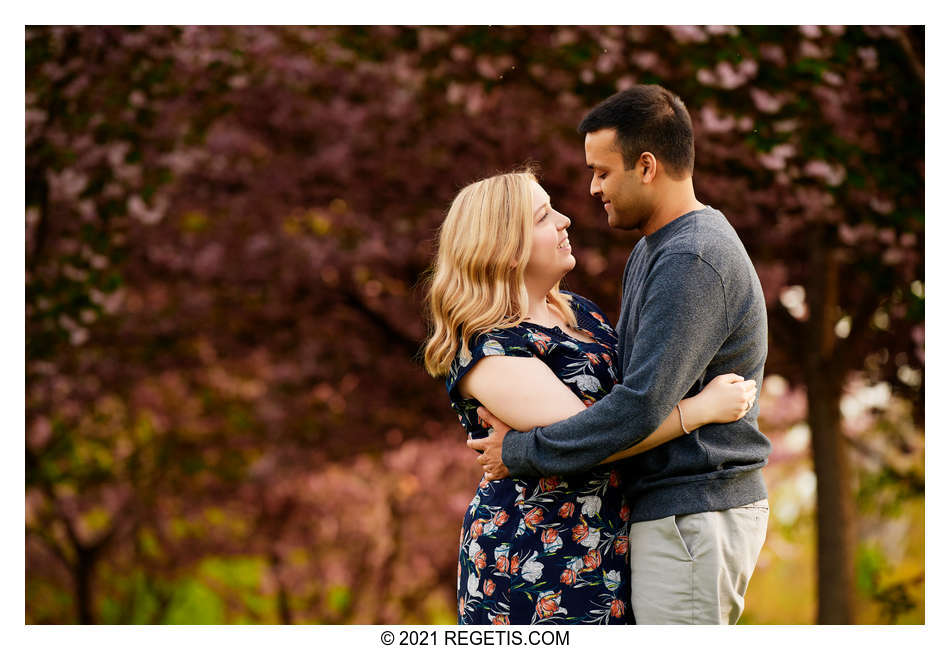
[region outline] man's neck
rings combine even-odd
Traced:
[[[662,193],[662,197],[652,215],[641,229],[644,235],[649,235],[689,212],[702,209],[706,206],[696,199],[690,177],[684,181],[672,182],[668,190]]]

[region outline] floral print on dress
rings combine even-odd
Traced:
[[[581,475],[532,479],[481,480],[466,513],[461,530],[458,575],[458,621],[462,624],[633,624],[629,611],[628,526],[629,508],[625,505],[617,472],[604,465]],[[488,434],[476,415],[478,400],[462,398],[456,389],[459,380],[484,356],[499,355],[536,357],[544,361],[567,386],[588,405],[605,396],[617,380],[616,334],[599,308],[586,299],[568,292],[581,331],[593,342],[573,338],[558,328],[548,328],[526,322],[512,328],[496,329],[471,340],[468,353],[461,353],[451,368],[446,384],[452,405],[469,437],[482,437]]]

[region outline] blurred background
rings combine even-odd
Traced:
[[[427,376],[417,358],[425,333],[421,283],[433,253],[434,234],[456,191],[473,180],[536,160],[555,206],[570,216],[577,267],[563,283],[617,316],[622,268],[639,234],[612,231],[592,197],[577,123],[593,104],[635,83],[660,83],[684,98],[696,128],[696,196],[727,214],[758,269],[769,307],[770,346],[759,423],[775,445],[766,473],[772,510],[769,535],[746,599],[743,623],[923,623],[924,604],[924,77],[923,27],[148,27],[27,27],[26,47],[26,608],[25,623],[453,623],[459,525],[480,475],[441,383]]]

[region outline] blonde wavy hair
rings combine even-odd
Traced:
[[[427,372],[434,377],[446,376],[457,353],[469,354],[468,342],[472,336],[497,328],[511,327],[524,321],[529,301],[523,278],[530,256],[533,235],[532,184],[537,182],[534,172],[528,170],[493,176],[473,183],[462,189],[455,198],[440,229],[437,254],[429,276],[426,303],[431,332],[424,347],[424,362]],[[548,301],[573,328],[576,322],[568,297],[560,293],[558,282],[547,294]]]

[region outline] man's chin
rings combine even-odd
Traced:
[[[611,210],[608,213],[608,225],[614,229],[625,230],[634,230],[638,228],[638,225],[632,224],[629,218],[627,219],[623,219]]]

